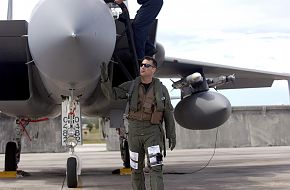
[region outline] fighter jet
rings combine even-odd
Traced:
[[[81,172],[77,155],[74,151],[75,146],[82,144],[81,127],[81,115],[88,116],[99,116],[109,118],[113,127],[119,128],[126,102],[112,101],[106,97],[100,86],[100,75],[101,65],[107,65],[112,86],[116,86],[139,75],[139,66],[134,45],[134,41],[128,9],[125,4],[117,5],[107,0],[41,0],[33,10],[30,22],[22,20],[6,20],[0,21],[0,80],[1,84],[0,103],[0,110],[4,113],[14,117],[19,127],[15,130],[21,131],[32,121],[38,121],[62,115],[62,144],[68,148],[70,156],[67,161],[67,186],[73,188],[77,187],[78,181],[78,176]],[[159,63],[159,67],[156,76],[162,78],[181,78],[173,82],[172,87],[181,91],[181,99],[174,111],[176,121],[183,127],[194,130],[201,130],[214,128],[220,126],[229,118],[231,111],[231,105],[227,98],[217,92],[209,91],[209,88],[224,89],[270,87],[274,80],[289,80],[290,74],[275,73],[245,69],[196,61],[165,57],[165,51],[161,44],[156,43],[158,52],[155,56]],[[19,160],[21,145],[21,133],[17,133],[15,141],[7,142],[5,156],[5,171],[16,171]],[[155,42],[157,19],[150,33],[150,39]],[[128,152],[127,146],[124,152]],[[120,8],[120,12],[115,11]],[[125,162],[129,162],[128,157]]]

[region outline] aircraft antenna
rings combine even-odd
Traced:
[[[13,0],[8,0],[8,4],[7,15],[7,20],[12,20],[12,17],[13,13],[12,15],[13,9]]]

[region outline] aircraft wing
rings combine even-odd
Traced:
[[[217,87],[217,89],[228,89],[249,88],[266,87],[270,87],[274,80],[290,80],[290,73],[278,73],[258,70],[248,69],[231,66],[215,64],[207,62],[203,62],[183,59],[178,58],[166,57],[163,63],[160,67],[156,76],[162,78],[179,78],[187,76],[195,72],[199,72],[204,73],[206,78],[211,78],[218,77],[222,75],[226,76],[230,75],[235,74],[236,80],[232,83],[228,83]]]

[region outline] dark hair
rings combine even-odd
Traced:
[[[142,61],[144,60],[148,60],[153,62],[153,64],[157,69],[157,62],[154,58],[149,56],[145,56]]]

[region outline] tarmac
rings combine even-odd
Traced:
[[[214,153],[214,149],[188,149],[168,151],[164,163],[164,181],[166,190],[274,190],[290,190],[290,146],[281,146],[279,147],[262,147],[240,148],[219,148],[215,150],[215,154],[210,163],[206,165]],[[14,178],[4,178],[0,179],[0,190],[36,190],[56,189],[60,190],[67,189],[65,173],[66,161],[68,153],[29,153],[21,155],[21,161],[19,165],[19,169],[29,173],[29,176]],[[112,174],[113,170],[122,167],[119,151],[106,151],[106,145],[102,144],[100,145],[87,145],[79,146],[76,151],[82,161],[82,174],[79,178],[79,186],[75,189],[92,190],[126,190],[131,189],[130,182],[130,175],[119,176],[121,175]],[[0,154],[0,170],[3,171],[4,167],[4,155]],[[149,175],[146,173],[146,187],[150,190],[149,179]]]

